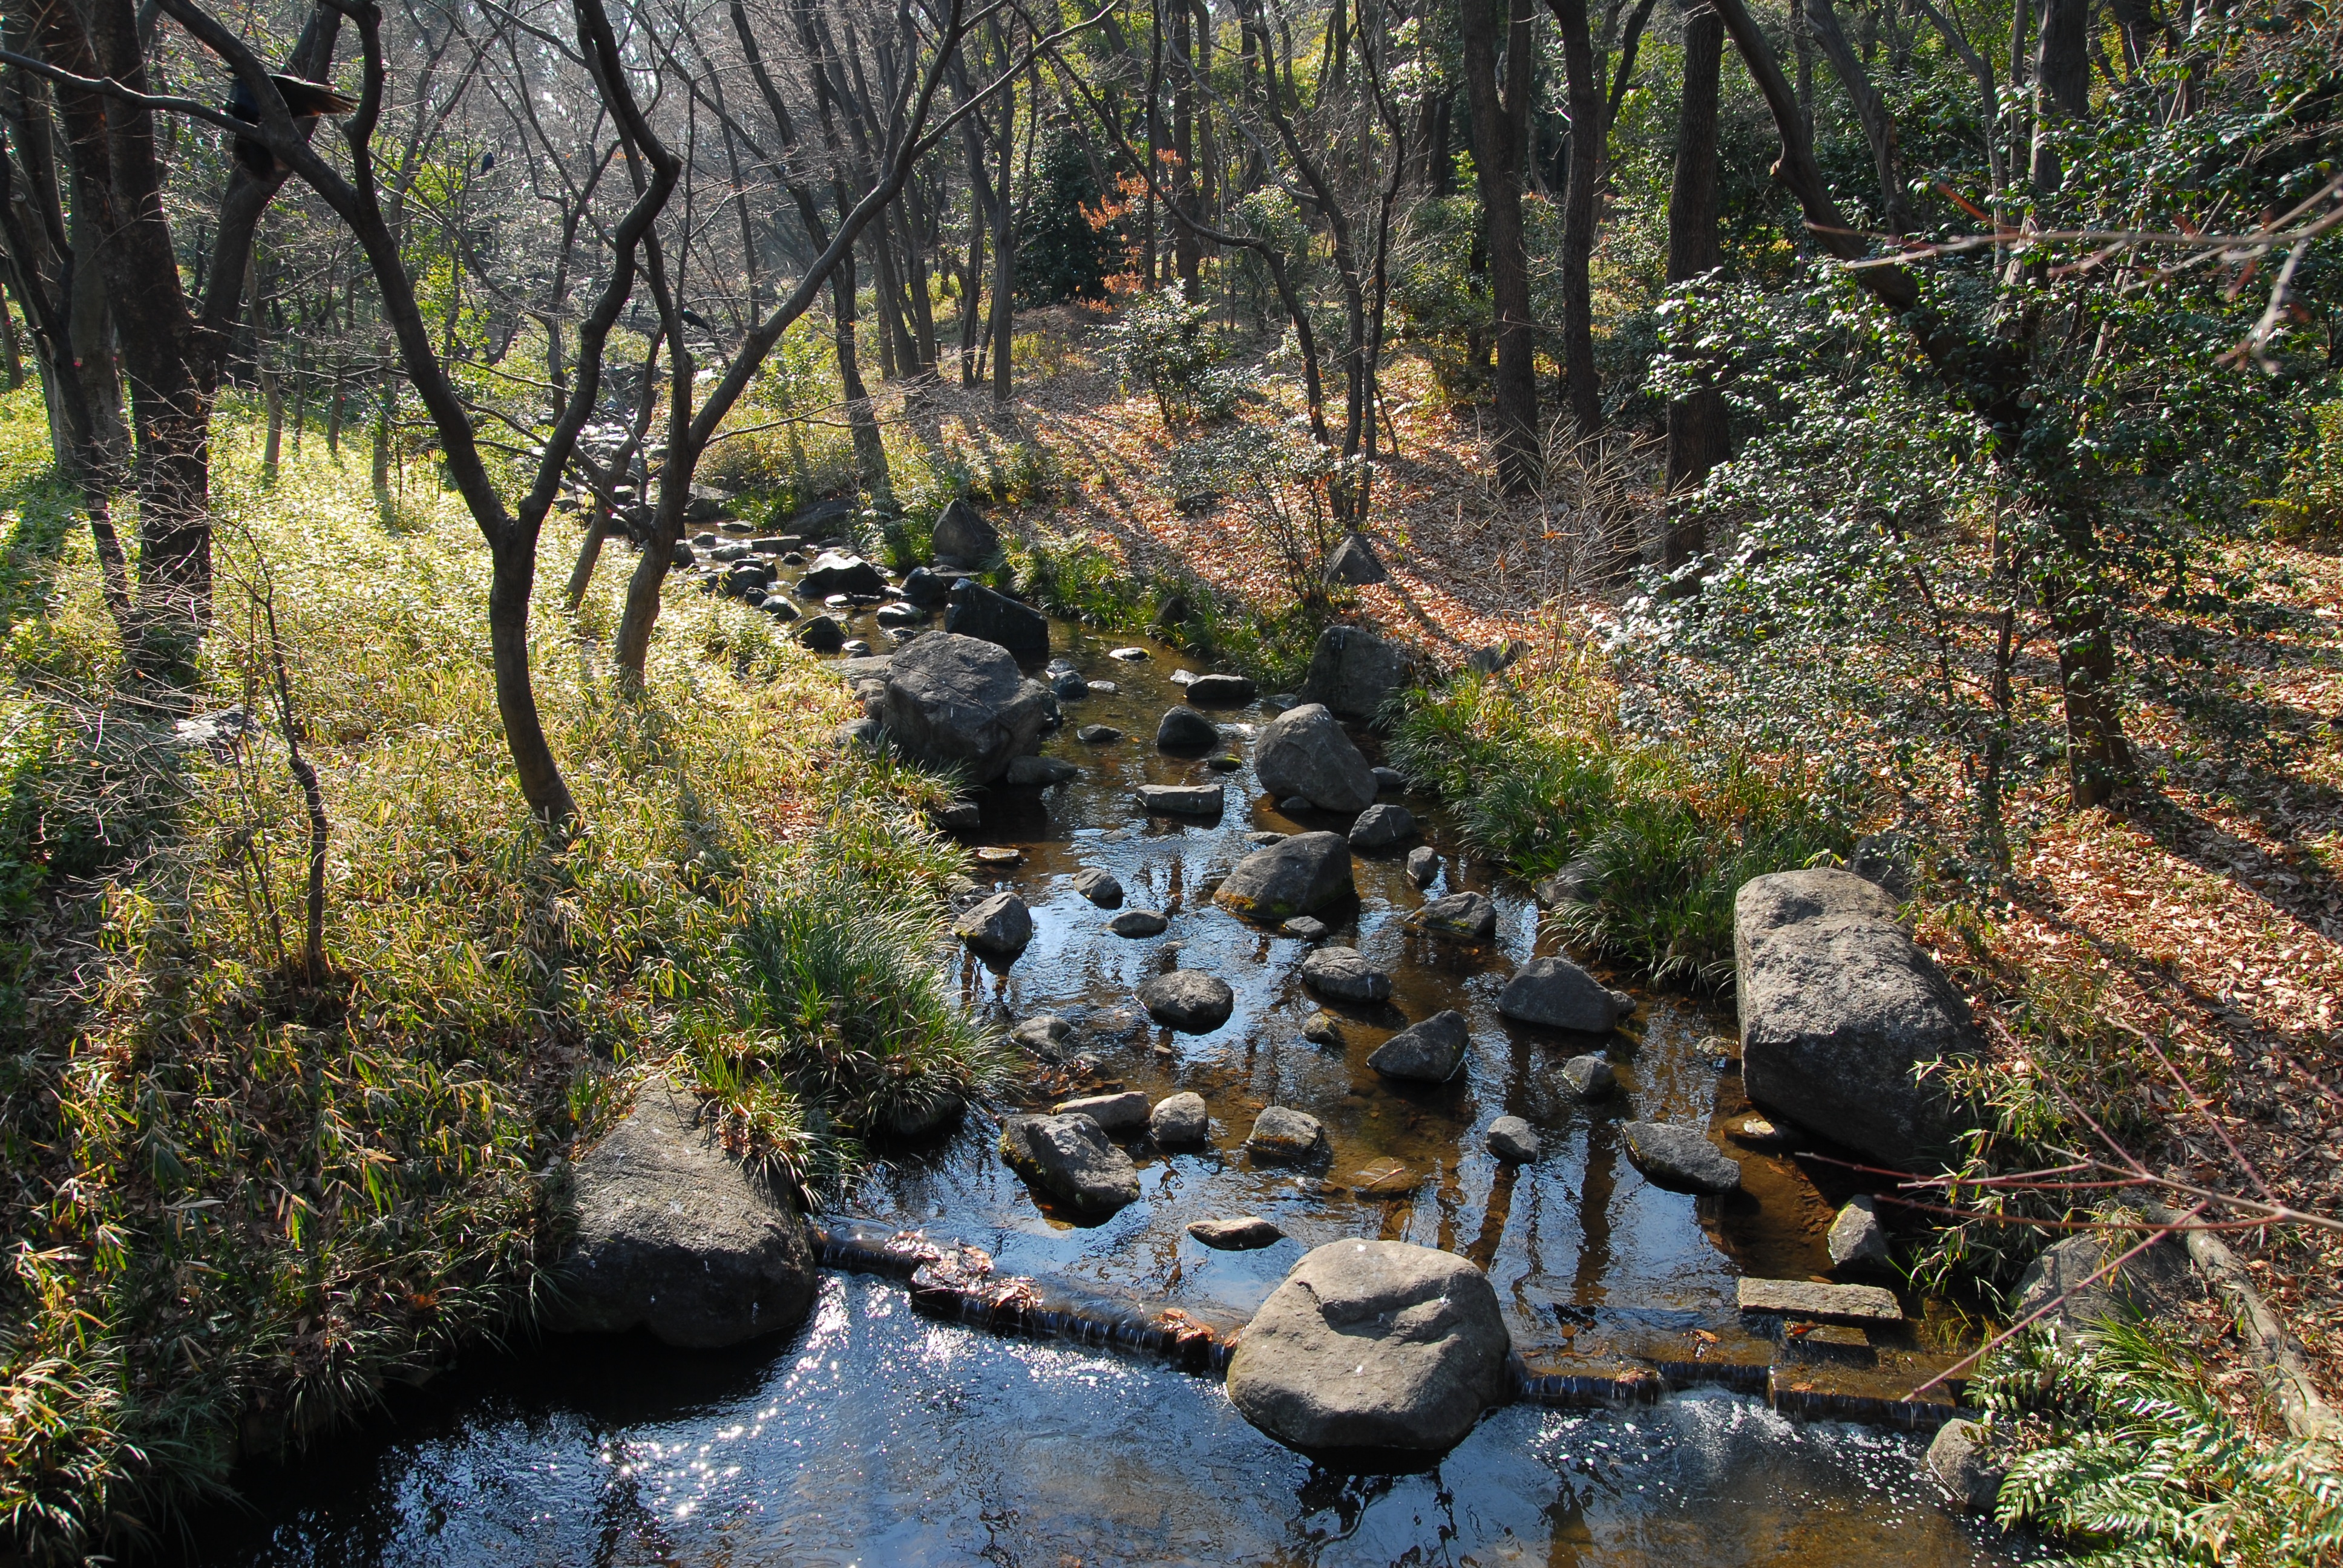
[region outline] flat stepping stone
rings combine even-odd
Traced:
[[[1284,1238],[1284,1233],[1275,1223],[1258,1216],[1244,1216],[1227,1220],[1201,1220],[1192,1221],[1186,1227],[1187,1232],[1203,1246],[1221,1251],[1247,1251],[1265,1248]]]
[[[1241,706],[1253,702],[1257,695],[1256,684],[1249,678],[1229,674],[1214,673],[1198,676],[1186,684],[1186,696],[1189,702],[1202,706]]]
[[[1087,682],[1088,689],[1094,695],[1110,696],[1119,694],[1120,690],[1119,684],[1111,680],[1091,679]]]
[[[1135,793],[1139,802],[1147,812],[1195,817],[1216,817],[1224,809],[1225,797],[1223,786],[1213,784],[1191,786],[1152,785],[1141,786]]]
[[[1076,892],[1101,908],[1112,909],[1121,907],[1124,898],[1124,890],[1117,878],[1101,868],[1091,867],[1077,871],[1071,879],[1071,885]]]
[[[1745,1278],[1736,1281],[1737,1305],[1741,1311],[1850,1322],[1900,1322],[1905,1314],[1894,1292],[1876,1286],[1834,1284],[1803,1281]]]
[[[1242,759],[1231,754],[1212,757],[1207,760],[1207,766],[1215,771],[1226,773],[1240,770],[1242,766]]]
[[[1233,1010],[1233,992],[1224,981],[1199,970],[1182,970],[1155,977],[1137,988],[1135,998],[1156,1023],[1175,1030],[1194,1033],[1208,1032],[1224,1025]]]
[[[1132,1131],[1148,1124],[1151,1111],[1145,1093],[1136,1090],[1108,1094],[1082,1097],[1061,1102],[1052,1109],[1057,1115],[1081,1114],[1089,1116],[1109,1133]]]
[[[1168,927],[1168,919],[1159,911],[1141,909],[1131,909],[1121,911],[1107,922],[1106,929],[1113,935],[1127,938],[1145,938],[1161,934]]]
[[[1282,841],[1290,835],[1273,830],[1256,830],[1248,832],[1245,836],[1247,841],[1257,846],[1269,846]]]
[[[1077,739],[1086,743],[1100,744],[1113,742],[1123,738],[1123,732],[1114,727],[1102,724],[1092,724],[1081,727],[1076,731]]]
[[[1304,959],[1299,970],[1303,984],[1317,992],[1344,1000],[1377,1004],[1390,999],[1392,986],[1389,973],[1369,962],[1353,948],[1337,946],[1317,948]]]
[[[1621,1132],[1631,1162],[1654,1184],[1680,1191],[1717,1193],[1734,1191],[1740,1185],[1740,1166],[1711,1143],[1702,1130],[1689,1126],[1632,1121],[1622,1125]]]
[[[1012,847],[988,846],[979,848],[973,851],[974,857],[980,864],[994,866],[1011,866],[1019,863],[1022,858],[1022,851]]]
[[[1171,683],[1184,688],[1199,678],[1198,672],[1182,668],[1176,668],[1170,678]]]
[[[1285,921],[1279,929],[1282,935],[1305,941],[1316,941],[1323,939],[1331,930],[1325,923],[1312,917],[1300,916]]]
[[[1110,650],[1107,657],[1127,662],[1135,662],[1148,659],[1151,656],[1146,648],[1136,647],[1124,647]]]

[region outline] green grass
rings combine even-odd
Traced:
[[[1611,718],[1616,693],[1582,668],[1534,678],[1461,676],[1443,689],[1408,692],[1394,714],[1391,754],[1401,769],[1433,786],[1455,811],[1467,842],[1528,879],[1544,878],[1568,868],[1584,877],[1587,901],[1560,904],[1547,918],[1565,936],[1662,982],[1718,988],[1731,980],[1733,898],[1749,878],[1845,854],[1852,842],[1847,803],[1818,797],[1797,770],[1738,753],[1653,741],[1626,732]]]
[[[1302,681],[1324,620],[1320,613],[1297,605],[1282,611],[1263,611],[1232,602],[1198,578],[1164,571],[1133,572],[1119,558],[1087,539],[1038,530],[1007,543],[1008,562],[1020,586],[1050,612],[1106,630],[1156,635],[1235,672],[1250,675],[1268,688],[1292,688]]]
[[[927,960],[940,881],[962,869],[959,850],[921,825],[937,781],[895,765],[833,756],[827,737],[852,706],[840,684],[754,611],[679,587],[661,621],[645,702],[617,699],[604,656],[628,561],[609,559],[574,622],[558,607],[573,537],[557,528],[544,548],[535,644],[540,708],[586,823],[573,842],[550,844],[528,819],[509,773],[488,672],[485,548],[454,500],[415,483],[378,514],[361,451],[337,467],[315,439],[264,487],[248,428],[223,419],[216,484],[221,580],[196,707],[262,706],[268,654],[252,594],[274,596],[297,719],[331,818],[325,911],[327,983],[310,988],[297,972],[307,824],[277,733],[220,757],[170,743],[170,713],[126,688],[86,538],[41,478],[36,399],[0,404],[1,504],[10,507],[0,762],[13,904],[0,910],[15,1004],[0,1010],[0,1215],[11,1268],[0,1299],[0,1554],[63,1562],[157,1534],[186,1501],[226,1487],[238,1454],[317,1432],[478,1339],[523,1331],[561,1162],[649,1073],[669,1071],[723,1101],[734,1144],[822,1183],[849,1172],[870,1114],[920,1092],[981,1093],[1000,1048],[948,1006]],[[831,1057],[830,1024],[769,1000],[789,966],[860,988],[855,1050]]]

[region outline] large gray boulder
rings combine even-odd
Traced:
[[[1928,1447],[1926,1462],[1930,1473],[1956,1508],[1969,1513],[1987,1513],[1995,1507],[2008,1469],[1993,1446],[1991,1431],[1976,1422],[1956,1418],[1941,1427]]]
[[[1225,1024],[1233,1009],[1233,990],[1222,980],[1199,970],[1180,970],[1154,977],[1136,988],[1135,998],[1156,1023],[1181,1032],[1205,1033]]]
[[[1368,1057],[1368,1066],[1385,1077],[1410,1081],[1442,1083],[1453,1077],[1463,1060],[1469,1041],[1469,1027],[1463,1013],[1446,1009],[1393,1035]]]
[[[950,589],[945,631],[997,644],[1018,657],[1045,658],[1051,647],[1048,620],[1041,612],[969,579],[962,579]]]
[[[1521,965],[1501,992],[1497,1003],[1500,1014],[1513,1020],[1585,1033],[1608,1033],[1620,1019],[1634,1011],[1633,998],[1611,990],[1583,968],[1564,957],[1536,957]]]
[[[2105,1236],[2089,1232],[2073,1234],[2040,1253],[2020,1277],[2013,1307],[2013,1321],[2023,1321],[2063,1295],[2066,1298],[2050,1310],[2044,1321],[2061,1329],[2090,1329],[2117,1319],[2172,1317],[2199,1292],[2186,1251],[2177,1238],[2165,1237],[2096,1282],[2090,1278],[2145,1238],[2118,1230]]]
[[[1621,1133],[1631,1163],[1654,1184],[1678,1191],[1715,1193],[1732,1191],[1741,1184],[1739,1163],[1724,1154],[1698,1127],[1632,1121],[1622,1125]]]
[[[1355,892],[1350,848],[1342,835],[1323,831],[1292,835],[1241,859],[1213,895],[1216,902],[1240,915],[1268,924],[1280,924],[1296,916],[1312,913]]]
[[[1372,769],[1326,706],[1311,702],[1287,710],[1262,729],[1256,748],[1256,769],[1262,788],[1279,799],[1300,796],[1322,809],[1343,813],[1359,813],[1374,803],[1378,786]]]
[[[875,566],[855,554],[828,550],[816,558],[801,578],[798,591],[804,598],[826,598],[831,594],[880,595],[885,591],[885,579]]]
[[[1486,1410],[1503,1402],[1510,1391],[1510,1343],[1494,1292],[1481,1271],[1462,1256],[1403,1242],[1348,1239],[1312,1250],[1263,1304],[1240,1338],[1226,1377],[1229,1398],[1242,1415],[1267,1434],[1300,1449],[1443,1452],[1462,1440]]]
[[[939,518],[932,532],[932,552],[940,562],[969,568],[983,567],[1001,551],[998,531],[965,499],[956,498],[946,507]]]
[[[572,1168],[576,1239],[557,1270],[544,1325],[558,1332],[618,1332],[640,1326],[666,1344],[711,1349],[794,1328],[805,1317],[814,1295],[814,1262],[802,1222],[790,1205],[763,1190],[706,1131],[689,1125],[689,1111],[660,1084],[646,1085],[628,1116]]]
[[[1023,1178],[1085,1219],[1103,1219],[1141,1196],[1137,1171],[1128,1154],[1113,1144],[1101,1126],[1087,1114],[1014,1115],[1004,1121],[999,1148],[1005,1161]]]
[[[1340,1000],[1363,1003],[1380,1003],[1389,1000],[1392,987],[1390,974],[1369,961],[1353,949],[1336,945],[1313,950],[1300,965],[1300,978],[1312,990]]]
[[[1043,689],[1021,676],[1013,657],[994,643],[948,633],[928,633],[910,641],[892,657],[883,704],[885,725],[897,747],[911,758],[930,766],[960,768],[974,783],[988,783],[1002,776],[1013,758],[1031,751],[1042,731],[1051,707]]]
[[[971,948],[994,958],[1012,960],[1033,940],[1033,926],[1028,908],[1016,892],[1001,890],[980,900],[958,915],[953,927],[954,934]]]
[[[1917,1078],[1922,1064],[1973,1057],[1981,1047],[1964,999],[1895,921],[1895,900],[1875,885],[1841,869],[1810,869],[1761,876],[1742,886],[1735,901],[1735,939],[1745,1086],[1751,1099],[1897,1169],[1920,1170],[1939,1164],[1953,1150],[1962,1125],[1941,1073]]]
[[[1343,719],[1371,719],[1376,717],[1383,702],[1406,684],[1412,674],[1413,659],[1405,649],[1354,625],[1328,627],[1319,637],[1300,696],[1307,702],[1322,704]]]

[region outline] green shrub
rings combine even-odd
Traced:
[[[2198,1367],[2152,1325],[2116,1322],[2088,1335],[2064,1337],[2039,1329],[2027,1331],[1994,1357],[1972,1390],[2016,1454],[1999,1494],[1996,1516],[2005,1525],[2030,1524],[2062,1541],[2080,1563],[2124,1568],[2190,1568],[2247,1563],[2279,1568],[2323,1568],[2343,1558],[2343,1465],[2333,1444],[2303,1441],[2260,1443],[2230,1415]]]
[[[1207,329],[1212,307],[1202,303],[1190,304],[1175,287],[1134,298],[1107,332],[1112,363],[1127,386],[1143,388],[1154,397],[1166,427],[1232,417],[1249,381],[1241,372],[1222,367],[1223,348]]]

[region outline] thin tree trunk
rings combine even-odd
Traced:
[[[866,491],[876,498],[892,495],[887,455],[868,390],[860,375],[856,338],[856,271],[850,248],[841,256],[831,281],[834,347],[860,482]]]
[[[1872,83],[1864,64],[1848,44],[1831,0],[1803,0],[1813,31],[1848,95],[1871,153],[1881,190],[1881,212],[1888,232],[1898,235],[1911,232],[1916,226],[1905,191],[1896,131],[1892,116]]]
[[[1486,219],[1488,259],[1495,318],[1495,407],[1498,472],[1504,488],[1516,494],[1534,488],[1541,477],[1542,454],[1534,369],[1534,337],[1520,186],[1522,153],[1514,122],[1526,99],[1509,102],[1499,95],[1495,9],[1508,0],[1460,0],[1459,16],[1474,141],[1474,157]],[[1507,85],[1526,86],[1529,72],[1530,15],[1527,0],[1511,0],[1506,52]]]
[[[8,391],[15,391],[22,387],[24,379],[23,365],[14,317],[9,308],[5,290],[0,290],[0,352],[5,352],[5,387]]]
[[[283,403],[279,376],[275,369],[264,364],[259,372],[266,413],[266,432],[263,462],[264,481],[273,484],[278,478],[283,429]]]
[[[1684,60],[1674,167],[1669,206],[1668,281],[1680,282],[1703,276],[1720,265],[1716,177],[1720,71],[1725,26],[1714,10],[1695,0],[1684,30]],[[1666,486],[1671,498],[1697,487],[1725,452],[1725,411],[1721,393],[1711,386],[1670,404],[1667,423]],[[1677,568],[1706,548],[1705,529],[1697,518],[1685,517],[1679,504],[1670,523],[1663,558],[1668,569]]]
[[[1547,0],[1562,33],[1572,129],[1564,212],[1563,298],[1565,376],[1574,424],[1580,437],[1594,436],[1602,427],[1602,401],[1593,347],[1590,268],[1595,232],[1595,205],[1604,158],[1607,116],[1601,73],[1594,56],[1585,0]]]

